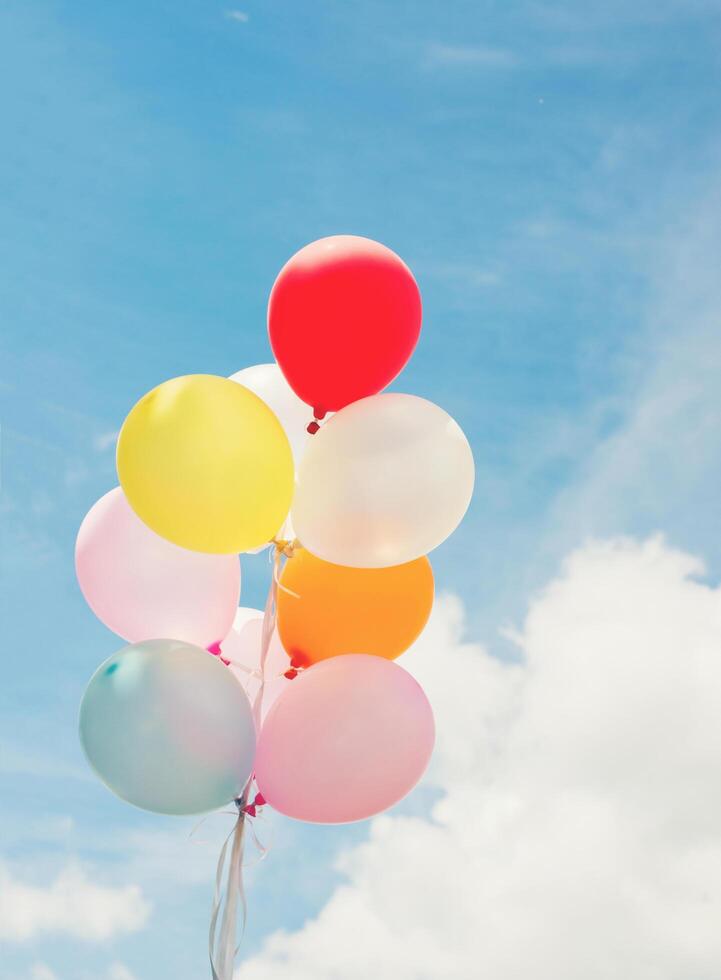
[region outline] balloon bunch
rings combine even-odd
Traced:
[[[119,797],[145,809],[172,814],[202,813],[235,801],[238,812],[228,889],[238,891],[244,822],[266,803],[297,820],[333,823],[365,819],[393,805],[415,786],[430,759],[434,737],[432,710],[419,684],[394,661],[421,633],[433,605],[434,577],[427,557],[459,524],[471,499],[475,469],[469,444],[456,422],[432,402],[411,395],[381,392],[407,363],[420,333],[422,301],[410,269],[390,249],[362,237],[336,236],[309,244],[289,260],[274,283],[267,312],[270,342],[277,363],[247,368],[229,378],[198,374],[167,380],[141,398],[125,419],[117,443],[118,486],[92,506],[78,533],[75,568],[83,594],[99,620],[130,643],[99,667],[84,694],[80,714],[80,739],[93,769]],[[241,579],[238,555],[271,544],[274,568],[265,612],[238,609]],[[211,951],[214,977],[230,975],[234,949],[229,922],[238,900],[228,894],[218,956]]]

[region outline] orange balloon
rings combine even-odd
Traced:
[[[297,549],[282,571],[278,599],[278,628],[282,644],[295,666],[306,666],[341,654],[371,654],[393,660],[406,650],[420,634],[429,617],[434,598],[434,578],[429,560],[425,556],[398,566],[374,568],[347,567],[323,561],[305,549]]]

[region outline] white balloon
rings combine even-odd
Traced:
[[[357,567],[384,567],[408,562],[430,552],[447,538],[460,523],[471,500],[474,481],[473,457],[468,441],[457,423],[441,408],[422,398],[406,394],[386,393],[364,398],[343,408],[311,438],[297,472],[295,499],[290,514],[299,540],[310,551],[328,562]]]
[[[291,388],[276,363],[269,363],[248,367],[232,375],[231,380],[236,381],[253,392],[265,402],[278,418],[289,440],[297,467],[301,458],[308,439],[307,427],[313,418],[313,410],[299,398]]]
[[[262,635],[263,611],[248,607],[241,607],[237,610],[233,627],[221,644],[221,655],[230,661],[230,669],[246,691],[251,704],[254,704],[260,685],[259,673]],[[277,631],[273,631],[265,666],[263,695],[261,716],[263,720],[273,703],[290,681],[282,675],[290,668],[289,658],[281,644]]]

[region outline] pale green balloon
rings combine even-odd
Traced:
[[[157,639],[126,646],[103,664],[93,676],[82,699],[80,711],[80,740],[90,763],[102,781],[122,799],[144,809],[167,814],[197,814],[221,807],[239,796],[253,769],[256,735],[249,699],[231,671],[218,659],[201,648],[175,640]]]

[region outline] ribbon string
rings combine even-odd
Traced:
[[[255,799],[249,803],[253,778],[252,774],[240,797],[235,801],[238,812],[235,826],[224,842],[218,861],[214,898],[209,929],[209,956],[213,980],[232,980],[235,960],[238,948],[237,935],[238,907],[242,910],[241,937],[245,926],[247,910],[242,871],[247,829],[249,829],[263,857],[265,852],[248,820],[256,815],[256,808],[266,803],[261,794],[256,794]],[[252,711],[257,733],[261,726],[266,664],[277,616],[277,603],[282,559],[292,557],[295,542],[274,539],[272,557],[273,569],[263,617],[259,668],[257,673],[260,683],[252,705]]]
[[[212,980],[232,980],[234,959],[237,950],[236,933],[237,912],[239,901],[242,908],[242,927],[244,931],[247,909],[242,876],[242,867],[244,848],[246,815],[243,809],[245,794],[235,802],[238,808],[238,815],[234,829],[226,839],[220,853],[216,876],[215,893],[209,931],[209,952],[212,976]],[[230,856],[226,878],[225,867],[229,846]],[[219,934],[216,940],[216,935],[221,909],[222,915]]]

